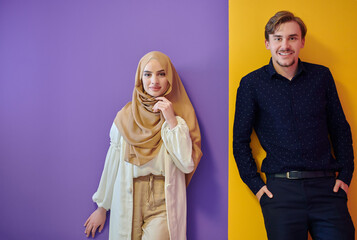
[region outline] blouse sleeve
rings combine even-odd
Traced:
[[[192,141],[189,133],[189,129],[184,119],[178,116],[176,116],[178,124],[172,129],[170,129],[168,123],[165,121],[163,125],[162,124],[161,134],[166,150],[168,151],[173,161],[178,168],[184,173],[189,173],[193,171],[194,167],[194,163],[192,157]]]
[[[99,185],[97,190],[92,197],[93,201],[97,203],[98,207],[102,207],[109,211],[111,205],[113,193],[113,189],[115,181],[117,176],[119,163],[120,159],[120,145],[119,141],[120,139],[119,132],[117,128],[113,122],[110,132],[110,146],[106,156],[104,168],[101,177]]]

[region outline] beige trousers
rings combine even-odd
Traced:
[[[165,198],[165,180],[164,176],[148,175],[133,179],[134,190],[133,201],[133,211],[132,234],[132,240],[169,240],[169,234],[167,222],[167,218]]]

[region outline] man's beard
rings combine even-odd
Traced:
[[[284,67],[289,67],[295,64],[295,60],[295,59],[291,61],[293,62],[286,64],[282,64],[277,60],[276,62],[279,66]]]

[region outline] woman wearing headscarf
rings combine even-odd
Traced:
[[[163,239],[180,240],[186,239],[186,188],[202,156],[200,131],[194,110],[180,79],[169,58],[161,52],[155,51],[147,54],[140,60],[136,73],[135,84],[131,102],[118,112],[110,131],[110,144],[100,182],[97,190],[93,197],[93,201],[97,203],[98,207],[85,222],[85,235],[94,237],[97,228],[101,233],[106,219],[106,211],[110,210],[109,240],[134,239],[159,240]]]

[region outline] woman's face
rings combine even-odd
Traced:
[[[169,85],[166,75],[165,71],[162,67],[160,63],[155,59],[151,59],[147,64],[144,69],[142,79],[144,91],[153,97],[155,97],[162,96],[166,91]]]

